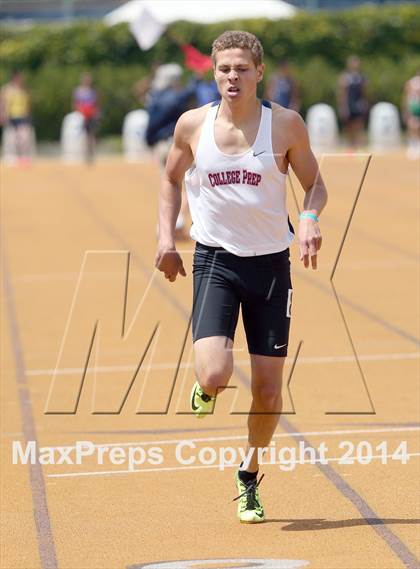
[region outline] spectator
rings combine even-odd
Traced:
[[[346,70],[340,75],[338,83],[338,91],[337,95],[339,115],[345,129],[345,132],[349,146],[353,149],[361,146],[363,141],[363,134],[365,122],[368,110],[368,103],[366,93],[366,88],[367,82],[365,77],[361,72],[361,62],[358,56],[352,55],[347,59]]]
[[[25,84],[23,74],[19,71],[15,71],[10,80],[0,91],[0,122],[6,129],[10,129],[11,143],[15,149],[14,153],[20,164],[26,165],[29,162],[31,154],[31,137],[32,133],[30,96]]]
[[[403,119],[407,126],[408,143],[407,156],[411,159],[418,159],[420,156],[420,69],[418,69],[415,76],[408,80],[404,86],[403,99]]]
[[[196,89],[196,94],[195,92],[197,106],[199,107],[214,101],[220,101],[220,95],[218,90],[217,85],[213,77],[213,69],[202,74],[200,78],[197,80]]]
[[[152,81],[151,76],[147,76],[135,82],[132,90],[134,96],[140,105],[143,106],[147,105],[148,98],[147,98],[151,88]]]
[[[81,76],[80,85],[74,90],[73,97],[73,108],[83,116],[83,125],[86,135],[86,161],[90,163],[94,158],[96,146],[96,135],[100,111],[97,93],[93,86],[93,79],[91,73],[85,73]]]
[[[281,60],[278,67],[277,73],[271,76],[269,80],[266,92],[266,98],[286,108],[299,112],[300,108],[300,97],[298,84],[294,77],[291,69],[287,60]]]

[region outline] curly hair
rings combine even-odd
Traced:
[[[249,49],[252,55],[252,58],[255,66],[262,64],[263,56],[263,48],[257,37],[252,33],[244,31],[226,31],[219,36],[213,41],[211,55],[214,66],[216,62],[216,54],[221,51],[234,48]]]

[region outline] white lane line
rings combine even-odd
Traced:
[[[78,472],[55,474],[48,474],[47,478],[65,478],[87,476],[98,476],[120,474],[129,474],[143,472],[161,472],[165,471],[169,472],[185,470],[194,470],[203,469],[220,468],[220,464],[215,464],[213,465],[185,466],[173,467],[146,468],[142,469],[132,469],[104,471]],[[321,463],[321,459],[312,460],[308,459],[301,462],[283,462],[281,461],[269,463],[262,462],[261,464],[267,466],[284,465],[288,467],[297,465]],[[338,462],[343,460],[343,456],[324,459],[323,463]],[[392,458],[393,454],[383,455],[373,455],[369,458],[373,459]],[[407,453],[407,459],[420,456],[420,452],[415,453]],[[224,468],[237,468],[239,463],[235,464],[224,464]],[[358,465],[357,457],[347,457],[354,460],[354,464]],[[365,464],[360,464],[360,466],[368,466]],[[344,465],[349,467],[349,464]]]
[[[53,273],[29,274],[17,275],[12,279],[13,283],[20,284],[30,284],[38,282],[45,282],[49,283],[52,281],[77,281],[80,272],[70,272],[68,273]],[[106,278],[121,279],[121,274],[118,272],[106,271],[90,271],[85,273],[85,276],[104,279]],[[130,279],[139,278],[140,274],[131,274]],[[108,251],[112,253],[116,251]]]
[[[381,361],[404,360],[414,360],[420,358],[420,352],[410,352],[406,353],[372,354],[358,355],[359,361]],[[355,362],[355,358],[352,354],[347,356],[332,356],[302,357],[298,358],[296,364],[317,364],[347,362]],[[85,372],[85,368],[77,367],[72,368],[62,368],[56,369],[52,368],[44,369],[30,369],[26,371],[26,376],[38,376],[51,375],[60,376],[77,374]],[[134,371],[138,368],[138,364],[134,365],[106,366],[88,367],[86,372],[105,373],[128,372]],[[153,364],[148,367],[148,370],[174,370],[178,367],[176,363],[163,363],[161,364]],[[192,369],[195,365],[192,363],[185,363],[180,365],[180,369]],[[235,361],[235,365],[249,364],[249,359],[243,359]],[[286,363],[292,363],[292,358],[287,358]]]
[[[349,473],[348,473],[340,473],[340,476],[343,477],[348,477],[353,475]],[[326,475],[322,474],[314,474],[313,477],[323,477]]]
[[[295,436],[332,436],[344,434],[368,434],[383,433],[420,431],[420,426],[413,426],[411,427],[395,427],[367,429],[354,429],[327,431],[314,431],[285,433],[275,433],[272,438],[289,438]],[[195,438],[169,439],[157,441],[153,440],[134,442],[100,443],[92,445],[95,448],[122,447],[161,445],[177,444],[185,441],[192,442],[214,442],[221,441],[244,440],[248,439],[247,435],[234,435],[230,436],[210,437]],[[46,447],[45,448],[57,449],[65,447],[74,450],[77,446],[61,445],[62,446]]]

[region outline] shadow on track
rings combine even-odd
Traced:
[[[336,529],[368,525],[381,525],[404,524],[420,524],[420,519],[407,519],[391,518],[387,519],[371,518],[359,518],[344,520],[330,520],[319,518],[321,519],[266,519],[264,523],[289,523],[283,527],[281,531],[311,531],[331,529]]]

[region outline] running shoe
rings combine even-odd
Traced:
[[[239,477],[238,470],[235,474],[235,480],[239,495],[234,500],[234,501],[238,500],[238,504],[237,513],[238,517],[242,523],[259,523],[263,522],[265,518],[264,514],[264,510],[260,500],[258,487],[264,475],[264,474],[260,477],[259,481],[255,480],[245,484]]]
[[[201,388],[198,382],[195,382],[191,394],[191,408],[193,412],[197,418],[204,418],[205,416],[213,413],[216,397],[207,395]]]

